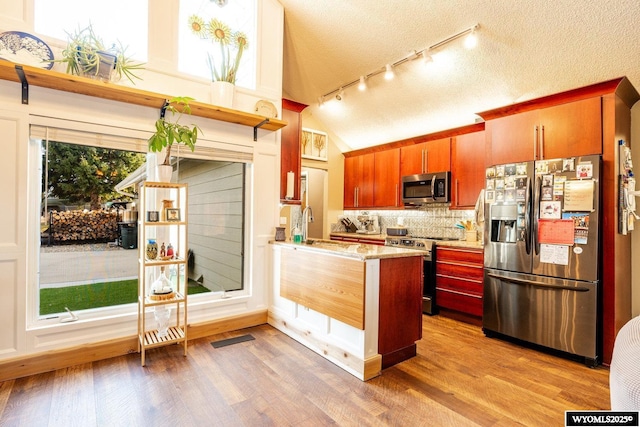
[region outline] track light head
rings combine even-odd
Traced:
[[[342,101],[344,97],[344,91],[341,87],[339,91],[334,98],[339,101]]]
[[[386,64],[385,69],[384,79],[389,80],[393,79],[394,75],[393,69],[392,68],[390,64]]]
[[[422,60],[425,65],[429,64],[429,63],[433,62],[433,58],[430,54],[428,50],[426,50],[422,52]]]
[[[362,91],[366,90],[366,83],[365,78],[364,76],[360,76],[358,87],[359,90]]]
[[[476,33],[477,25],[473,27],[472,27],[470,32],[467,36],[464,41],[464,46],[468,49],[472,49],[476,47],[477,45],[477,37]]]

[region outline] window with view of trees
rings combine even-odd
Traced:
[[[63,313],[67,307],[73,311],[135,303],[137,299],[138,273],[137,222],[130,212],[136,210],[137,185],[133,185],[124,191],[116,191],[118,184],[145,168],[146,155],[138,152],[44,140],[40,142],[42,158],[39,270],[39,316]],[[193,235],[190,239],[195,259],[190,265],[189,294],[232,291],[242,289],[244,261],[243,227],[245,167],[242,163],[181,159],[178,177],[181,182],[189,182],[190,200],[189,219]]]

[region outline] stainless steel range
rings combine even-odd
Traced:
[[[432,238],[412,236],[386,236],[385,245],[389,246],[413,249],[424,251],[423,272],[423,313],[431,315],[437,314],[437,308],[435,302],[435,273],[434,256],[435,242],[436,238]]]

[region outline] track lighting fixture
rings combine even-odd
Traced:
[[[325,97],[322,96],[318,97],[318,105],[319,107],[323,107],[324,102],[324,98]]]
[[[394,73],[391,67],[391,64],[386,64],[385,68],[385,72],[384,77],[386,80],[390,80],[394,78]]]
[[[477,45],[477,36],[475,33],[475,27],[474,27],[465,39],[464,44],[467,49],[472,49],[476,47]]]
[[[360,91],[364,91],[366,90],[366,86],[365,77],[363,76],[361,76],[359,80],[358,88]]]
[[[422,52],[422,60],[425,65],[430,63],[433,62],[433,58],[432,57],[427,50],[423,51]]]
[[[394,75],[393,68],[398,66],[406,62],[422,57],[422,61],[426,64],[433,61],[431,52],[463,36],[467,35],[465,42],[465,47],[471,49],[477,45],[477,36],[476,32],[480,27],[478,23],[472,26],[424,49],[418,51],[414,50],[411,54],[393,63],[389,63],[382,67],[368,74],[362,75],[357,79],[346,84],[325,94],[319,98],[319,106],[322,106],[325,99],[329,99],[335,95],[335,99],[340,100],[344,99],[344,90],[352,86],[357,85],[358,89],[362,91],[366,89],[366,80],[376,75],[383,73],[386,80],[392,79]],[[228,0],[211,0],[225,2]]]

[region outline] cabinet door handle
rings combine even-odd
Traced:
[[[536,125],[534,126],[533,145],[533,159],[536,160],[537,160],[537,155],[538,135],[538,126]]]
[[[426,169],[425,154],[425,149],[421,150],[421,173],[426,173]]]
[[[544,158],[544,125],[541,125],[540,138],[540,159],[543,160]]]
[[[460,205],[459,200],[459,181],[457,178],[455,181],[455,205],[458,206]]]
[[[424,167],[423,169],[424,173],[428,173],[428,150],[425,150],[424,153]]]
[[[394,206],[397,207],[399,206],[399,186],[396,182],[395,187],[395,195]]]
[[[357,207],[357,187],[354,187],[353,202],[354,207]]]

